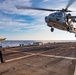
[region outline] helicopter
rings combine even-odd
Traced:
[[[74,24],[72,23],[76,22],[75,18],[76,20],[76,16],[72,16],[70,13],[71,12],[73,11],[67,9],[76,1],[76,0],[69,0],[67,5],[66,5],[65,9],[58,10],[50,9],[38,8],[34,7],[22,6],[16,6],[17,9],[29,9],[36,10],[49,11],[54,12],[49,15],[45,17],[45,21],[47,24],[47,26],[51,27],[51,32],[55,31],[54,30],[54,28],[58,28],[56,29],[67,31],[71,33],[75,33],[75,38],[76,36],[76,28],[74,28]],[[69,13],[68,13],[68,12],[69,12]]]

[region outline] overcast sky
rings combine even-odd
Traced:
[[[38,7],[42,8],[55,9],[60,9],[65,8],[68,2],[68,0],[0,0],[0,37],[8,38],[6,39],[9,40],[76,40],[75,35],[72,33],[68,33],[70,32],[63,31],[56,29],[55,30],[53,33],[50,31],[50,27],[48,27],[45,21],[45,16],[47,16],[52,13],[54,12],[43,11],[31,10],[25,10],[19,9],[19,10],[15,7],[16,5],[23,6]],[[76,2],[68,9],[75,10],[76,4]],[[72,15],[76,15],[75,13],[76,12],[72,13]],[[74,25],[75,27],[75,24]]]

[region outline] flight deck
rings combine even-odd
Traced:
[[[5,63],[0,64],[0,75],[11,75],[9,74],[14,75],[76,75],[76,54],[75,43],[50,43],[52,44],[48,44],[40,46],[32,46],[24,47],[26,46],[22,47],[6,48],[4,52],[3,50],[3,54],[5,61]]]

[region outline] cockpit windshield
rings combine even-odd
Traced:
[[[64,17],[64,14],[61,12],[57,12],[54,14],[58,17]]]
[[[64,17],[64,14],[61,12],[56,12],[51,14],[48,16],[59,17]]]

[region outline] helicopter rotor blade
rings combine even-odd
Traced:
[[[68,5],[67,3],[66,9],[68,9],[76,0],[69,0]]]
[[[16,6],[17,9],[28,9],[37,10],[48,11],[62,11],[60,10],[56,10],[50,9],[38,8],[31,7],[23,6]]]

